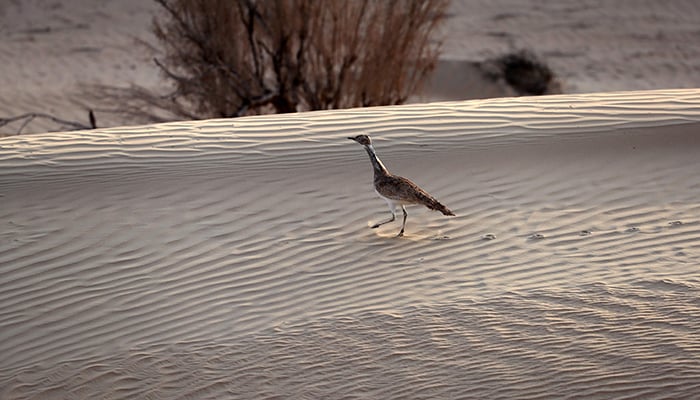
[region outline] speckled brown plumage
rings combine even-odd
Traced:
[[[402,236],[404,232],[407,214],[405,209],[405,205],[412,204],[421,204],[432,210],[440,211],[445,215],[451,216],[455,215],[452,211],[442,204],[436,199],[407,178],[391,174],[388,171],[376,154],[369,136],[365,135],[360,135],[347,138],[353,140],[364,146],[370,158],[374,171],[374,186],[378,195],[386,200],[391,212],[392,217],[385,221],[376,224],[371,228],[376,228],[384,224],[395,220],[395,207],[400,204],[404,216],[401,230],[398,235]]]
[[[375,176],[374,183],[375,188],[380,195],[404,204],[421,204],[432,210],[440,211],[445,215],[454,216],[454,213],[429,194],[407,178],[391,174]]]

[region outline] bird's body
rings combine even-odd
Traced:
[[[432,196],[410,180],[406,178],[392,174],[388,171],[376,154],[370,138],[366,135],[360,135],[347,138],[355,141],[364,146],[370,158],[374,171],[374,185],[376,193],[387,202],[392,215],[388,220],[376,224],[371,228],[376,228],[384,224],[394,221],[396,216],[396,206],[400,206],[403,212],[403,224],[398,236],[403,236],[407,214],[405,209],[405,205],[414,204],[421,204],[432,210],[440,211],[445,215],[454,215],[454,213]]]

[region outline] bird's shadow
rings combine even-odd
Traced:
[[[392,240],[392,241],[401,240],[414,242],[425,241],[425,240],[436,241],[452,240],[452,236],[446,235],[439,231],[422,230],[416,231],[406,231],[403,235],[399,236],[397,231],[395,230],[388,229],[380,231],[379,229],[371,229],[372,233],[377,237],[387,241]]]

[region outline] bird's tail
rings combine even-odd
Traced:
[[[449,216],[453,216],[455,215],[451,210],[441,203],[436,199],[431,197],[428,197],[425,202],[425,204],[429,209],[439,211],[445,215]]]

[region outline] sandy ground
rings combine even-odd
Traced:
[[[0,140],[0,222],[0,273],[0,398],[170,398],[414,398],[692,398],[700,394],[700,279],[697,268],[700,258],[700,156],[700,90],[680,90],[491,100],[178,123],[87,132],[14,136]],[[450,218],[423,208],[410,206],[406,237],[396,238],[398,223],[372,230],[368,226],[389,216],[385,204],[371,190],[371,167],[363,148],[345,138],[360,131],[372,132],[379,155],[390,170],[412,178],[458,214]]]
[[[481,100],[114,128],[91,131],[10,136],[0,141],[0,399],[200,399],[347,398],[386,399],[700,398],[700,202],[700,93],[699,86],[700,8],[694,1],[640,2],[455,1],[452,6],[442,60],[425,99],[450,99],[509,94],[506,88],[475,79],[474,62],[526,47],[543,56],[558,72],[567,95]],[[148,40],[153,4],[139,1],[0,1],[0,116],[43,110],[66,119],[86,119],[86,105],[79,102],[83,83],[161,85],[146,55],[134,51],[134,39]],[[458,214],[450,218],[420,207],[410,207],[406,237],[396,238],[399,224],[368,228],[389,215],[385,203],[372,192],[370,164],[362,148],[345,137],[370,132],[380,157],[391,171],[412,178]],[[53,129],[56,125],[37,120],[25,132]],[[656,88],[660,91],[583,94],[588,92]],[[103,113],[97,123],[131,124]]]
[[[557,74],[564,94],[608,91],[699,87],[700,82],[700,5],[694,0],[676,0],[661,2],[649,0],[589,1],[453,0],[443,31],[442,59],[422,94],[412,101],[458,100],[512,95],[513,91],[501,83],[487,81],[474,64],[515,50],[528,49],[539,55]],[[149,53],[135,44],[137,40],[154,43],[149,24],[157,8],[154,2],[137,0],[104,1],[66,0],[0,1],[0,117],[36,112],[45,112],[63,119],[88,123],[87,108],[96,108],[99,127],[128,125],[139,123],[107,112],[115,106],[88,104],[85,99],[85,85],[95,83],[127,86],[133,83],[152,88],[162,87],[163,83]],[[36,119],[23,129],[23,133],[62,129],[60,125],[48,120]],[[0,128],[0,133],[14,134],[21,128],[20,122]]]

